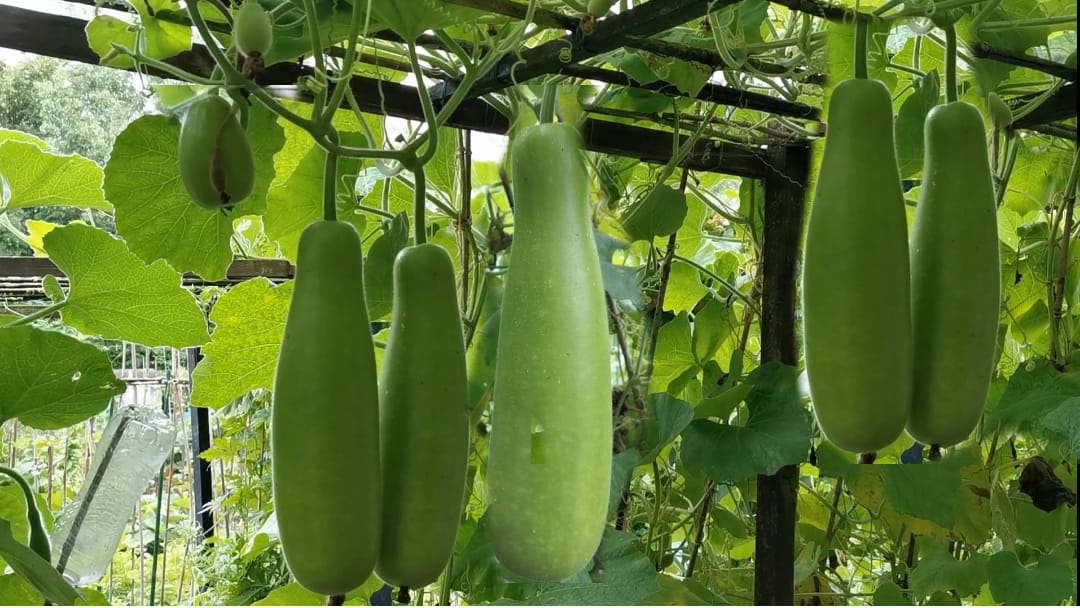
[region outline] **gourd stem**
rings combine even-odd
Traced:
[[[945,50],[944,66],[945,70],[945,95],[946,103],[951,103],[956,102],[958,98],[957,75],[957,39],[955,27],[951,24],[944,28],[946,45]]]
[[[556,94],[557,92],[557,85],[550,83],[544,85],[539,117],[539,123],[545,123],[554,122]]]
[[[868,78],[867,52],[868,24],[867,18],[857,17],[855,24],[854,70],[854,77],[858,79],[864,79]]]
[[[415,230],[414,241],[417,246],[426,243],[426,225],[425,221],[426,199],[426,177],[423,167],[420,166],[414,169],[414,222]]]
[[[869,452],[865,453],[861,453],[859,456],[858,463],[861,464],[873,464],[876,459],[876,452]]]
[[[327,151],[325,159],[323,181],[323,219],[327,221],[336,221],[336,173],[338,156],[336,153]]]
[[[340,606],[344,605],[345,595],[327,595],[326,606]]]

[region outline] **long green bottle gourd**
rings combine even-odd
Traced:
[[[457,302],[453,265],[445,249],[429,243],[403,249],[395,259],[393,305],[389,336],[380,373],[380,406],[383,515],[381,547],[375,571],[382,580],[395,586],[419,588],[436,581],[451,556],[462,511],[470,433],[465,351]]]
[[[912,409],[907,429],[914,438],[924,443],[949,446],[963,441],[975,427],[983,410],[992,376],[1000,307],[1000,268],[995,195],[989,165],[983,120],[977,109],[964,101],[932,107],[924,123],[925,144],[923,178],[911,236],[912,306],[915,354]]]
[[[599,545],[605,525],[610,478],[612,439],[608,334],[604,292],[589,210],[587,177],[578,132],[567,124],[540,124],[523,129],[511,142],[512,179],[515,204],[513,245],[504,291],[494,390],[494,405],[487,474],[489,504],[488,512],[495,555],[502,564],[517,575],[540,582],[564,579],[587,565]]]
[[[304,230],[299,241],[295,281],[275,376],[271,424],[271,457],[274,504],[283,552],[290,570],[299,584],[316,593],[339,596],[361,584],[371,575],[379,548],[381,518],[378,395],[376,369],[362,277],[363,263],[360,238],[354,227],[346,222],[316,221]]]
[[[816,418],[825,436],[842,449],[860,453],[874,452],[887,446],[901,435],[909,414],[911,398],[912,344],[909,262],[905,207],[893,137],[893,107],[888,89],[877,80],[849,79],[836,86],[829,104],[825,144],[807,227],[803,266],[803,329],[806,369]]]

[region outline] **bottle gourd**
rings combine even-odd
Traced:
[[[963,101],[932,107],[924,123],[925,146],[922,184],[911,237],[912,305],[914,340],[914,368],[912,408],[907,430],[919,442],[947,447],[964,440],[976,426],[985,403],[993,371],[1000,305],[1000,270],[996,207],[982,116],[975,107]]]
[[[446,251],[437,245],[428,243],[402,249],[395,259],[392,319],[380,377],[380,405],[383,517],[381,546],[375,573],[389,585],[419,588],[436,581],[450,559],[462,510],[469,445],[469,402],[464,343],[457,300],[453,265]]]
[[[177,151],[178,167],[182,185],[196,204],[208,210],[230,209],[252,194],[255,182],[255,165],[253,152],[245,132],[228,101],[213,92],[202,95],[191,103],[182,121]]]
[[[903,431],[911,407],[912,341],[909,260],[905,207],[893,137],[893,107],[888,89],[878,80],[849,79],[837,85],[830,100],[824,149],[806,233],[803,267],[803,329],[806,369],[816,418],[825,436],[841,448],[862,454],[888,447]]]
[[[588,185],[580,137],[572,125],[540,124],[524,128],[511,142],[511,174],[515,204],[513,244],[505,283],[493,397],[494,401],[487,474],[491,536],[496,557],[509,570],[530,580],[549,581],[564,579],[586,566],[598,547],[605,526],[610,477],[612,443],[608,330],[604,291],[589,212]]]
[[[376,369],[362,277],[363,261],[359,235],[350,223],[318,220],[304,229],[299,241],[295,281],[275,376],[271,423],[271,456],[274,504],[284,557],[297,582],[315,593],[339,596],[363,583],[372,572],[379,547],[381,518],[378,397]]]

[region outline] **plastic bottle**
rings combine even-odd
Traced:
[[[121,406],[114,414],[95,448],[93,460],[82,487],[75,499],[64,508],[56,521],[51,538],[54,565],[72,585],[85,585],[99,580],[108,568],[125,527],[149,480],[156,474],[173,445],[175,430],[169,418],[158,409],[148,406],[129,406]]]

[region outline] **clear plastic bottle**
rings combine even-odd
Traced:
[[[161,411],[153,406],[121,406],[114,414],[95,448],[93,460],[82,487],[75,499],[64,508],[55,523],[51,538],[53,563],[68,581],[75,585],[84,585],[97,581],[107,570],[122,534],[142,493],[150,480],[159,470],[174,441],[175,431],[170,419]]]

